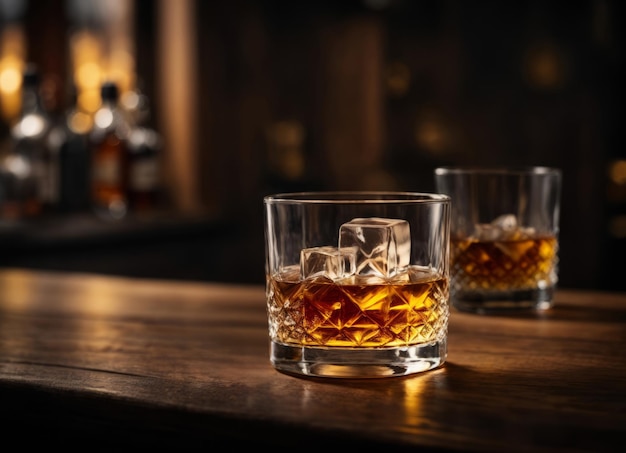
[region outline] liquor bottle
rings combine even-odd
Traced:
[[[59,178],[58,155],[53,148],[49,147],[47,142],[52,124],[51,120],[43,105],[40,93],[40,76],[37,67],[33,65],[28,65],[23,74],[21,109],[20,117],[11,130],[12,147],[13,151],[8,163],[13,169],[22,168],[13,172],[20,188],[21,197],[26,197],[23,201],[23,215],[31,217],[38,215],[44,211],[48,212],[53,211],[58,201],[58,188]],[[33,199],[32,189],[36,194]]]
[[[131,212],[140,214],[154,211],[159,208],[160,186],[159,158],[161,146],[160,136],[155,130],[145,127],[138,127],[132,130],[129,140],[129,204]]]
[[[0,160],[0,223],[18,223],[38,217],[41,212],[41,204],[39,196],[39,185],[40,181],[36,176],[32,160],[28,154],[18,152],[11,144]]]
[[[131,111],[133,124],[128,141],[129,161],[128,165],[129,175],[129,202],[130,210],[135,214],[143,214],[153,212],[159,208],[160,202],[160,155],[162,139],[159,133],[149,126],[150,116],[150,108],[148,98],[137,89],[134,94],[137,98],[136,107]]]
[[[129,124],[124,112],[119,105],[119,93],[117,84],[113,82],[104,82],[101,87],[101,105],[94,117],[94,124],[89,137],[89,141],[91,153],[91,197],[91,204],[97,214],[109,219],[122,219],[128,214],[128,154],[127,143],[129,128]]]
[[[60,173],[59,198],[58,209],[60,213],[75,213],[88,211],[90,204],[90,153],[88,141],[93,122],[90,115],[80,110],[77,105],[77,92],[72,88],[69,105],[61,119],[60,123],[50,135],[49,145],[58,147]]]

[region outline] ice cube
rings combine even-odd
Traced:
[[[407,270],[410,260],[410,230],[409,223],[404,220],[373,217],[371,218],[356,218],[340,226],[339,248],[357,247],[356,260],[356,275],[371,275],[383,278],[389,278]]]
[[[479,241],[494,242],[497,248],[511,259],[517,261],[521,259],[533,245],[532,240],[536,235],[536,230],[532,227],[524,227],[519,224],[517,217],[513,214],[505,214],[496,218],[488,224],[476,224],[474,230],[474,238]]]
[[[518,225],[517,217],[513,214],[505,214],[495,218],[490,224],[479,224],[475,225],[475,235],[478,240],[483,241],[502,241],[518,239],[523,230]]]
[[[492,226],[500,229],[504,231],[508,231],[517,229],[518,224],[517,217],[513,214],[504,214],[494,219],[491,223]]]
[[[335,280],[347,277],[354,274],[355,270],[356,248],[350,247],[341,249],[331,246],[323,246],[321,247],[306,248],[300,251],[300,271],[302,279],[321,277],[326,277]]]

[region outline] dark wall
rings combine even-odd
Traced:
[[[619,119],[622,102],[624,6],[619,0],[536,1],[514,2],[484,1],[321,1],[238,0],[227,2],[196,1],[198,60],[199,171],[203,201],[208,205],[217,205],[223,218],[241,226],[240,243],[255,263],[263,261],[262,196],[271,192],[317,189],[392,189],[433,191],[432,169],[443,164],[503,165],[549,165],[563,169],[560,266],[561,286],[626,290],[626,232],[610,226],[626,214],[626,185],[610,181],[611,163],[626,158]],[[137,0],[137,69],[145,91],[156,101],[156,22],[158,2]],[[61,2],[44,2],[47,7],[31,15],[30,33],[39,37],[38,24],[53,24],[41,18],[60,16],[47,11]],[[35,54],[53,68],[56,64],[39,48]],[[65,51],[62,41],[52,40],[61,60]],[[60,38],[63,20],[56,22]]]
[[[617,121],[621,88],[623,52],[621,44],[623,8],[618,1],[530,2],[462,1],[428,2],[393,1],[301,2],[243,1],[229,2],[198,2],[200,106],[201,142],[208,144],[202,170],[210,176],[204,188],[206,197],[215,197],[230,208],[228,215],[249,223],[251,231],[261,231],[260,195],[272,191],[317,188],[393,188],[422,191],[433,190],[432,172],[435,166],[445,164],[502,165],[545,165],[560,167],[564,174],[561,219],[561,285],[571,287],[626,289],[626,238],[609,234],[610,219],[626,212],[626,198],[608,199],[610,163],[626,158]],[[299,122],[307,133],[301,148],[307,171],[294,180],[268,171],[267,127],[285,119]],[[381,123],[382,137],[373,166],[363,168],[366,179],[335,170],[337,149],[330,146],[341,141],[345,155],[354,157],[376,137],[369,129],[372,123],[363,110],[376,104],[362,100],[381,98],[378,111],[371,113]],[[379,72],[380,92],[372,93],[371,72]],[[344,58],[336,58],[338,49],[343,49]],[[374,65],[358,54],[370,55]]]

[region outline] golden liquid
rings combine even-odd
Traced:
[[[503,241],[451,240],[451,276],[454,289],[465,290],[502,290],[529,289],[554,285],[557,279],[556,272],[558,243],[556,237],[538,237],[515,240]]]
[[[125,201],[127,196],[128,185],[127,164],[127,153],[126,146],[122,140],[113,134],[108,134],[96,145],[94,145],[93,160],[92,185],[92,201],[95,206],[107,207],[116,202]]]
[[[412,269],[406,274],[396,277],[391,281],[352,277],[338,283],[323,277],[306,280],[300,279],[299,266],[292,266],[282,273],[268,278],[267,292],[270,333],[271,339],[279,343],[323,347],[377,348],[406,346],[431,342],[442,338],[447,331],[449,311],[448,303],[449,287],[447,278],[418,269]]]

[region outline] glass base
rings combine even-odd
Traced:
[[[467,291],[459,290],[454,293],[451,298],[451,305],[460,311],[465,312],[483,314],[488,314],[517,312],[540,311],[552,308],[555,287],[541,289],[533,289],[502,291]]]
[[[445,361],[447,354],[447,343],[445,339],[440,341],[427,344],[398,348],[377,349],[331,348],[285,345],[272,341],[270,348],[270,360],[276,369],[287,373],[319,377],[346,378],[376,378],[401,376],[423,372],[441,366]]]

